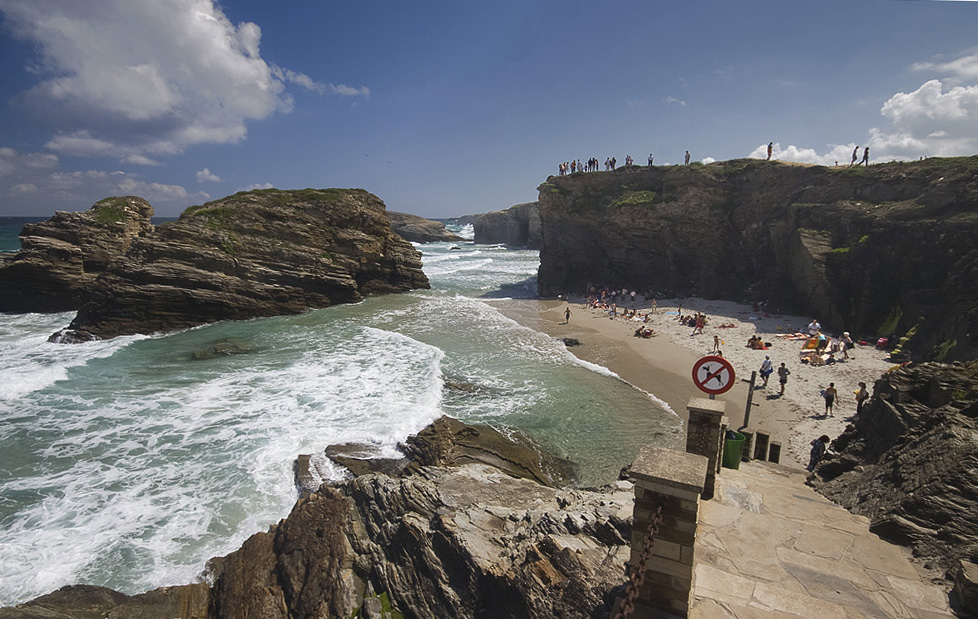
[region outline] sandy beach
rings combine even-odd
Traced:
[[[800,360],[802,341],[778,337],[803,330],[814,317],[754,313],[751,307],[731,302],[691,298],[658,300],[657,309],[648,324],[656,334],[647,339],[634,336],[635,329],[644,323],[641,315],[651,312],[651,302],[635,300],[638,319],[613,318],[607,310],[587,308],[581,299],[508,302],[501,310],[519,323],[559,338],[574,338],[581,344],[567,349],[579,358],[608,368],[624,380],[664,401],[681,419],[687,419],[686,405],[691,397],[709,397],[695,387],[690,373],[696,360],[712,353],[715,335],[720,338],[722,355],[732,364],[737,375],[733,388],[715,399],[725,402],[730,426],[735,429],[744,425],[751,372],[758,371],[767,354],[776,368],[783,362],[791,373],[783,396],[778,395],[780,387],[776,372],[764,389],[759,372],[755,383],[748,427],[769,433],[770,440],[782,443],[781,464],[802,467],[807,464],[810,440],[824,434],[834,439],[844,430],[856,407],[854,394],[860,381],[866,382],[871,395],[876,378],[895,365],[884,352],[858,344],[849,353],[849,359],[829,365],[812,366]],[[680,307],[684,315],[701,312],[709,317],[702,334],[691,335],[693,329],[677,321]],[[834,381],[838,393],[833,416],[826,416],[821,391]],[[747,348],[747,339],[756,334],[771,346],[766,351]],[[565,321],[564,311],[570,307],[570,321]]]

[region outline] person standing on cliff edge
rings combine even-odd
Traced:
[[[767,160],[770,161],[772,156],[773,148],[773,142],[769,142],[768,146],[767,147]]]
[[[686,150],[685,155],[685,165],[689,165],[690,161],[690,154],[688,150]]]

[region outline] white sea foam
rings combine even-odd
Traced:
[[[228,554],[250,536],[285,517],[296,499],[292,467],[297,454],[316,454],[313,467],[323,479],[339,479],[345,472],[321,456],[326,444],[364,442],[393,457],[400,441],[444,413],[469,421],[523,429],[558,453],[573,455],[582,467],[582,484],[612,477],[643,439],[637,433],[669,433],[673,424],[649,413],[649,401],[597,369],[583,367],[559,342],[509,320],[479,296],[515,296],[532,289],[537,266],[536,253],[493,246],[433,244],[424,248],[425,265],[433,290],[370,298],[360,303],[291,316],[210,325],[165,336],[124,338],[75,346],[47,344],[46,336],[67,324],[71,315],[0,316],[0,549],[0,607],[22,602],[67,584],[87,581],[130,593],[193,581],[209,557]],[[252,350],[247,354],[192,361],[192,353],[225,337],[240,337]],[[443,389],[444,378],[464,388]]]

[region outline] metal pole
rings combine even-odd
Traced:
[[[753,392],[754,392],[757,373],[756,371],[752,371],[747,398],[746,406],[743,425],[740,429],[746,428],[749,426]]]

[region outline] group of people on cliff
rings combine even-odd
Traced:
[[[578,159],[567,162],[558,163],[558,173],[560,177],[579,172],[594,172],[599,171],[600,164],[598,158],[592,157],[583,163]],[[610,171],[615,170],[617,166],[617,161],[616,157],[608,157],[604,163],[604,171]],[[631,166],[635,165],[632,155],[626,155],[625,162],[625,166]],[[648,155],[648,166],[652,167],[654,158],[652,154]]]

